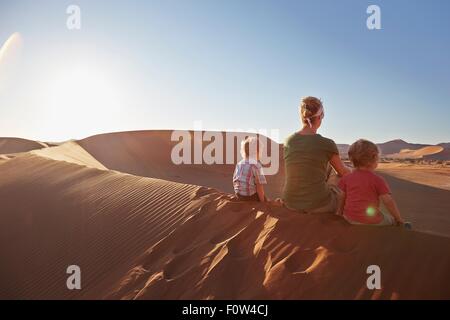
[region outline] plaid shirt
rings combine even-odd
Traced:
[[[233,184],[235,193],[244,196],[253,196],[256,192],[256,183],[261,184],[267,184],[266,179],[263,173],[262,167],[259,161],[252,160],[246,159],[242,159],[236,166],[233,176]]]

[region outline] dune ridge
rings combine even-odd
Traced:
[[[397,139],[383,143],[376,143],[379,149],[383,158],[398,159],[414,159],[437,160],[446,161],[450,160],[450,154],[449,143],[441,143],[437,145],[429,145],[425,144],[409,143],[401,139]],[[347,159],[348,157],[349,144],[338,144],[338,149],[342,158]]]
[[[69,141],[57,146],[44,148],[44,149],[35,150],[31,151],[31,153],[47,158],[60,161],[65,161],[71,163],[82,165],[92,168],[96,168],[102,170],[108,170],[105,166],[98,161],[84,149],[75,141]]]

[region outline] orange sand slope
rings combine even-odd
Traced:
[[[196,204],[195,199],[200,187],[173,183],[84,167],[79,165],[47,159],[33,155],[25,155],[0,164],[0,201],[1,205],[0,224],[0,244],[2,255],[0,293],[0,298],[100,298],[102,290],[130,268],[134,260],[146,250],[171,232],[193,213],[190,207]],[[81,266],[83,276],[83,291],[71,293],[66,287],[66,267],[73,264]]]
[[[123,171],[142,170],[141,174],[170,175],[179,180],[195,180],[196,184],[205,185],[214,180],[217,186],[228,185],[231,173],[214,166],[174,166],[165,162],[165,150],[171,150],[167,132],[141,132],[98,136],[64,146],[25,153],[0,162],[0,251],[2,255],[0,266],[0,298],[45,299],[49,298],[76,299],[120,298],[159,299],[175,298],[192,299],[230,298],[311,299],[369,299],[450,298],[450,238],[390,227],[386,228],[354,227],[331,215],[311,216],[297,214],[287,210],[256,203],[241,203],[231,200],[229,195],[210,188],[116,172],[121,165]],[[425,230],[435,233],[450,234],[448,219],[448,191],[436,189],[389,177],[393,189],[399,194],[400,202],[413,202],[421,212],[413,222]],[[66,287],[66,267],[77,264],[82,269],[82,291],[69,291]],[[371,291],[366,288],[366,268],[372,264],[380,265],[383,290]],[[143,163],[139,159],[139,155],[147,158]]]
[[[367,299],[449,298],[450,294],[449,279],[450,257],[446,250],[450,249],[450,240],[433,236],[393,228],[377,229],[366,227],[351,227],[337,217],[299,215],[283,209],[274,210],[263,205],[244,205],[219,197],[200,207],[197,214],[179,227],[170,235],[147,251],[136,265],[120,282],[108,298],[146,299]],[[366,267],[374,264],[380,266],[383,276],[383,289],[375,292],[366,288]],[[211,199],[215,194],[208,194]]]

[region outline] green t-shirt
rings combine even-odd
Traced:
[[[288,137],[284,145],[285,177],[285,183],[283,195],[283,199],[288,207],[299,210],[310,210],[319,208],[327,204],[331,199],[331,192],[326,183],[329,162],[333,154],[338,154],[338,148],[333,140],[325,138],[318,134],[312,135],[302,135],[295,133]]]

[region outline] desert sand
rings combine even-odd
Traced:
[[[3,257],[0,266],[0,299],[257,299],[450,299],[450,191],[382,173],[391,185],[403,215],[415,225],[415,231],[409,231],[393,227],[379,228],[351,226],[338,217],[330,215],[304,215],[266,204],[237,202],[230,197],[233,165],[173,165],[170,160],[170,150],[175,143],[170,141],[170,131],[142,131],[100,135],[50,148],[36,142],[35,149],[17,144],[0,151],[3,155],[0,164],[0,249]],[[74,264],[80,266],[82,273],[82,290],[69,291],[66,287],[66,267]],[[369,290],[366,286],[366,267],[373,264],[380,265],[382,272],[382,290]],[[269,196],[279,196],[284,178],[282,169],[277,177],[270,177]]]
[[[422,164],[400,163],[393,162],[389,163],[379,163],[378,171],[404,180],[450,191],[450,165],[434,164]]]

